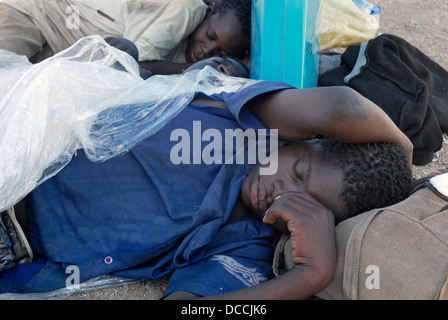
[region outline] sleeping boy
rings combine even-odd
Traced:
[[[235,92],[225,92],[211,96],[198,92],[187,108],[160,130],[124,154],[102,163],[93,163],[81,152],[57,175],[36,188],[28,197],[26,207],[27,233],[35,257],[33,262],[20,264],[0,273],[0,292],[44,292],[65,287],[67,266],[77,266],[81,282],[106,274],[130,278],[151,279],[172,275],[166,298],[180,298],[234,294],[238,297],[268,298],[281,297],[282,292],[289,297],[303,298],[319,291],[330,281],[334,267],[334,223],[375,206],[384,206],[404,199],[411,180],[409,165],[412,153],[412,144],[381,109],[352,90],[339,87],[305,89],[301,90],[284,83],[263,81],[252,81]],[[267,281],[272,275],[272,257],[279,232],[291,232],[297,268],[283,277]],[[229,161],[242,152],[250,156],[251,145],[255,141],[257,147],[276,140],[279,149],[269,149],[279,169],[268,175],[261,175],[264,159],[258,158],[258,163]],[[302,141],[316,135],[355,145],[355,149],[377,150],[366,157],[353,155],[349,150],[325,152],[325,144]],[[229,132],[245,134],[254,131],[258,134],[254,141],[244,140],[243,145],[234,144],[231,150],[226,149],[226,136]],[[344,187],[353,171],[370,173],[364,177],[357,174],[356,186]],[[183,158],[187,156],[191,161],[173,162],[173,155]],[[371,186],[379,186],[385,189],[373,196]],[[283,292],[277,290],[279,282],[289,284]],[[176,148],[184,141],[188,148]],[[302,241],[305,235],[311,235],[308,241]],[[338,155],[347,158],[339,163]],[[256,214],[265,216],[264,222]]]
[[[107,0],[3,0],[0,4],[0,48],[22,55],[26,55],[32,62],[39,62],[69,47],[81,38],[92,35],[99,35],[103,37],[123,37],[135,43],[139,52],[139,60],[145,62],[145,68],[155,74],[166,72],[176,73],[188,63],[192,63],[207,57],[230,55],[237,57],[247,56],[250,45],[251,0],[224,0],[212,1],[192,0],[155,0],[151,1]],[[152,66],[149,61],[158,61]]]

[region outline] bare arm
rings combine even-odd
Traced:
[[[284,194],[273,203],[263,221],[268,224],[281,223],[283,229],[291,234],[292,257],[295,267],[279,277],[254,286],[209,297],[203,297],[203,299],[245,300],[306,299],[323,290],[330,282],[334,274],[337,259],[336,254],[335,225],[333,213],[323,206],[309,194],[303,193],[290,192]],[[190,299],[198,297],[190,293],[178,291],[170,295],[168,299]]]
[[[413,145],[406,136],[393,122],[382,109],[350,88],[342,87],[321,87],[309,89],[289,89],[260,96],[250,101],[247,106],[256,117],[267,127],[273,129],[278,129],[279,134],[287,138],[296,139],[306,138],[316,135],[325,136],[348,143],[385,142],[396,143],[402,148],[411,162],[412,158]]]
[[[273,224],[277,223],[284,224],[283,229],[291,234],[292,258],[295,266],[283,275],[255,286],[232,292],[226,293],[214,298],[227,299],[254,299],[258,300],[289,299],[295,300],[308,298],[323,290],[329,284],[333,277],[337,259],[335,233],[335,223],[333,213],[307,193],[288,192],[280,196],[272,205],[264,217],[263,221],[268,224]]]

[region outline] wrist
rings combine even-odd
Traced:
[[[325,289],[329,284],[333,278],[335,271],[335,267],[325,267],[306,265],[302,264],[300,265],[296,265],[289,271],[284,275],[290,274],[292,279],[288,279],[288,281],[294,282],[293,278],[300,281],[300,286],[304,289],[296,293],[302,293],[307,295],[303,297],[299,297],[299,299],[305,299],[318,293]]]

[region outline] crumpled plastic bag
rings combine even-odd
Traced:
[[[379,21],[373,16],[363,11],[351,0],[322,0],[321,16],[320,43],[320,50],[326,50],[335,47],[343,47],[364,42],[373,38],[378,34],[379,26]]]
[[[194,97],[195,91],[210,94],[235,91],[252,80],[230,77],[209,67],[180,75],[164,76],[154,76],[145,81],[140,76],[137,62],[125,53],[109,45],[99,36],[90,36],[82,39],[66,50],[36,65],[30,64],[26,59],[8,51],[0,51],[0,137],[0,211],[4,210],[16,204],[37,186],[56,174],[68,163],[79,149],[83,149],[90,160],[96,162],[105,161],[125,152],[160,129],[183,110]]]

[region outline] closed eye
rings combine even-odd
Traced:
[[[300,171],[301,160],[299,159],[298,159],[294,162],[293,169],[293,175],[296,180],[300,183],[302,182],[302,175]]]
[[[215,37],[209,32],[211,31],[207,31],[206,34],[207,38],[211,41],[215,41]]]
[[[309,180],[309,179],[311,172],[311,160],[309,157],[305,158],[304,159],[304,155],[300,155],[296,161],[294,162],[293,173],[294,177],[301,183]]]

